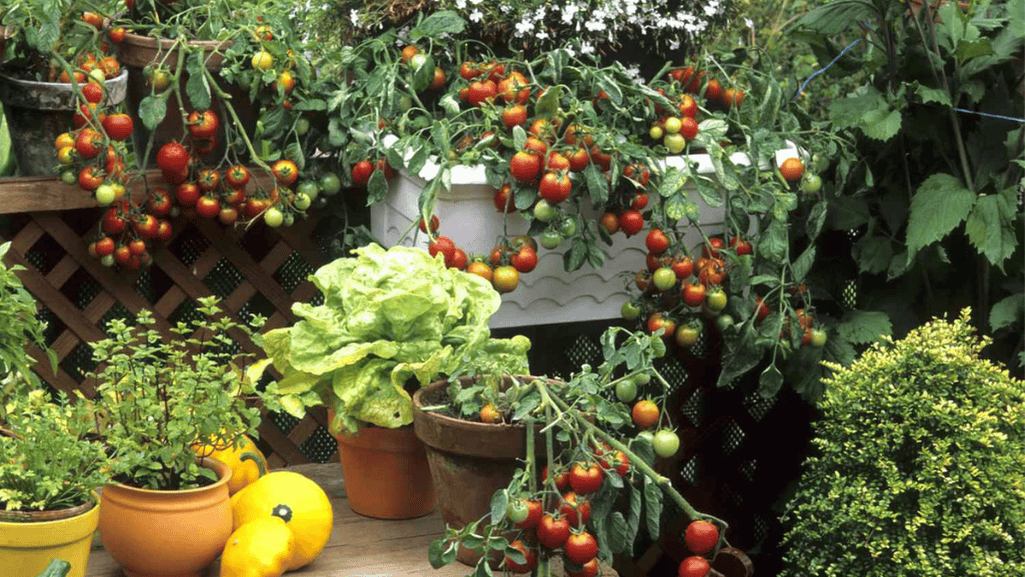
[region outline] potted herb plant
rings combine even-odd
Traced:
[[[106,0],[49,0],[39,3],[17,1],[8,4],[0,12],[0,34],[6,37],[6,49],[0,53],[0,102],[3,102],[9,128],[16,136],[13,140],[15,153],[22,175],[53,175],[55,165],[52,146],[57,137],[69,130],[76,115],[82,120],[89,114],[88,105],[102,100],[112,105],[124,99],[127,76],[109,49],[110,44],[105,33],[105,16],[114,12],[114,3]],[[102,86],[97,100],[87,101],[81,92],[88,82]]]
[[[46,351],[52,364],[56,365],[55,354],[45,346],[42,324],[36,316],[36,303],[16,274],[21,268],[0,262],[0,416],[0,535],[0,552],[7,568],[19,575],[34,575],[44,569],[52,556],[74,561],[73,576],[84,576],[92,534],[97,527],[99,509],[96,489],[108,481],[108,458],[103,446],[90,437],[92,410],[84,400],[72,403],[62,394],[56,403],[39,385],[39,379],[32,370],[35,362],[28,350],[32,345]],[[7,242],[0,246],[0,259],[6,254],[11,245]]]
[[[275,407],[274,401],[243,378],[250,355],[239,351],[237,338],[257,338],[248,327],[222,315],[214,296],[198,300],[197,317],[170,328],[171,336],[164,337],[154,326],[154,318],[148,310],[139,311],[133,327],[123,320],[110,321],[108,339],[93,343],[94,357],[102,366],[93,376],[97,381],[96,432],[113,453],[112,483],[102,490],[99,530],[104,547],[127,572],[155,575],[197,574],[218,556],[233,528],[227,483],[232,472],[227,465],[191,450],[197,444],[241,443],[244,436],[253,437],[260,420],[260,409],[246,402],[253,396],[266,399],[268,407]]]
[[[445,537],[431,544],[430,561],[436,568],[456,560],[475,563],[478,575],[489,562],[513,572],[546,575],[551,559],[561,558],[569,576],[596,576],[600,560],[610,564],[614,553],[629,552],[642,526],[657,540],[663,509],[677,510],[690,520],[684,539],[692,554],[681,562],[679,574],[685,577],[704,577],[717,555],[748,563],[744,554],[725,545],[726,523],[694,509],[655,469],[657,457],[671,457],[679,448],[679,439],[653,399],[664,399],[668,386],[651,362],[665,353],[666,346],[659,336],[613,327],[601,337],[605,361],[598,367],[584,366],[566,382],[518,376],[500,385],[486,360],[466,363],[467,377],[438,382],[415,395],[417,429],[436,456],[432,461],[432,473],[438,479],[451,479],[453,471],[471,478],[456,481],[461,488],[479,484],[484,490],[469,492],[442,509],[448,528]],[[640,385],[660,391],[630,407]],[[519,442],[489,447],[487,443],[505,437]],[[490,461],[495,458],[509,461],[501,465]]]
[[[406,518],[424,515],[434,508],[434,497],[423,445],[417,440],[411,424],[414,419],[410,392],[451,372],[464,356],[486,350],[511,368],[524,366],[529,342],[521,338],[507,340],[491,339],[487,321],[500,304],[499,296],[483,279],[446,267],[441,257],[433,258],[421,250],[399,247],[386,250],[375,244],[355,250],[352,258],[340,258],[320,268],[310,277],[324,298],[321,304],[296,303],[292,309],[301,320],[290,327],[269,331],[263,338],[268,359],[253,368],[257,374],[271,364],[283,376],[277,385],[283,407],[295,416],[302,417],[308,407],[327,406],[330,418],[329,430],[337,437],[349,502],[355,512],[380,518]]]
[[[104,446],[91,434],[93,407],[83,399],[71,403],[63,393],[55,403],[46,391],[25,385],[15,390],[0,407],[0,535],[0,555],[4,560],[5,570],[16,575],[35,575],[43,570],[53,558],[60,558],[72,563],[70,576],[81,577],[85,574],[93,534],[98,526],[100,513],[98,489],[109,482],[109,459]]]

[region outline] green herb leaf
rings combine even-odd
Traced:
[[[922,248],[945,237],[968,216],[976,202],[976,195],[965,188],[957,178],[948,174],[938,173],[932,175],[921,184],[912,200],[907,231],[908,261]]]
[[[892,328],[890,320],[885,312],[877,311],[848,311],[843,317],[836,331],[843,339],[854,344],[865,344],[878,341],[880,337],[892,335]]]
[[[1003,328],[1012,327],[1020,323],[1025,316],[1025,293],[1020,292],[1006,297],[992,306],[989,316],[989,322],[991,330],[995,332]]]

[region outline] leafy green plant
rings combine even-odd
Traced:
[[[94,359],[102,365],[99,371],[89,375],[97,379],[96,432],[113,452],[112,476],[114,480],[142,488],[163,489],[181,489],[195,487],[216,479],[214,471],[200,466],[195,453],[189,448],[195,445],[237,446],[245,436],[255,439],[262,409],[247,402],[255,396],[269,409],[277,410],[272,384],[262,391],[244,376],[252,355],[239,351],[238,337],[244,336],[259,344],[259,337],[246,325],[241,325],[222,313],[214,296],[198,300],[199,318],[170,327],[170,336],[163,336],[153,325],[155,321],[151,312],[143,310],[136,315],[134,327],[119,318],[108,325],[109,338],[93,343]],[[253,326],[261,326],[263,318],[253,318]]]
[[[277,388],[284,409],[300,418],[307,407],[323,405],[335,414],[330,425],[331,431],[356,431],[361,423],[394,428],[412,423],[412,404],[408,389],[434,382],[439,376],[451,373],[464,357],[477,355],[482,351],[505,358],[507,370],[519,372],[526,364],[527,339],[491,339],[487,321],[502,303],[498,294],[481,278],[446,267],[440,258],[433,258],[423,251],[399,246],[386,250],[374,243],[354,251],[355,257],[338,259],[318,269],[310,278],[323,295],[323,304],[295,303],[292,310],[301,320],[292,326],[266,332],[262,343],[269,358],[254,365],[251,374],[254,379],[272,364],[282,375]]]
[[[790,30],[812,45],[824,65],[841,53],[834,41],[842,34],[862,34],[865,38],[835,62],[844,70],[856,68],[868,73],[868,82],[829,106],[830,131],[847,134],[857,142],[856,155],[836,160],[828,177],[829,229],[857,235],[850,254],[856,264],[858,309],[876,314],[899,335],[932,316],[969,306],[980,313],[975,321],[995,338],[992,355],[1025,368],[1023,329],[1025,301],[1021,248],[1022,241],[1025,132],[1021,57],[1025,35],[1022,1],[904,3],[879,0],[868,2],[837,0],[816,8],[795,22]]]
[[[446,404],[422,408],[447,412],[459,418],[474,420],[490,415],[489,421],[526,425],[526,459],[508,486],[493,494],[489,515],[462,528],[448,527],[445,536],[433,542],[428,553],[433,566],[438,567],[453,562],[461,546],[484,554],[471,575],[490,574],[489,562],[499,560],[508,567],[538,565],[538,575],[546,575],[550,559],[565,556],[567,570],[588,574],[582,566],[598,564],[593,557],[610,564],[614,553],[630,553],[641,530],[658,540],[663,513],[678,511],[692,521],[709,522],[716,530],[706,549],[692,552],[698,556],[713,555],[725,541],[726,522],[695,510],[655,468],[657,456],[669,457],[679,449],[679,439],[668,423],[668,416],[654,405],[654,420],[644,423],[619,389],[624,385],[651,384],[660,392],[645,399],[664,403],[670,387],[652,362],[666,353],[666,345],[659,336],[612,327],[600,338],[604,360],[600,367],[583,366],[566,381],[507,375],[482,359],[468,361],[457,373],[469,379],[450,379]],[[575,545],[565,538],[573,533],[593,538],[598,548],[588,556],[576,556]],[[541,460],[536,458],[535,444],[542,443]]]
[[[906,338],[896,342],[888,338],[870,348],[851,367],[834,366],[821,406],[824,416],[815,426],[814,451],[806,462],[797,493],[784,514],[787,575],[824,577],[841,576],[925,576],[975,575],[1012,576],[1025,572],[1025,496],[1020,473],[1025,467],[1025,414],[1020,409],[1025,399],[1025,383],[1009,376],[1007,370],[979,357],[990,339],[977,337],[967,308],[956,321],[936,320],[910,332]]]
[[[92,434],[94,407],[80,395],[76,402],[70,402],[62,392],[55,403],[44,390],[21,386],[0,408],[0,511],[56,510],[74,507],[89,502],[93,491],[109,482],[110,461],[103,445]]]
[[[37,386],[40,381],[32,370],[35,361],[29,353],[28,346],[33,345],[45,351],[52,366],[56,366],[57,361],[56,354],[46,347],[43,333],[45,326],[36,316],[37,308],[35,299],[24,286],[16,273],[26,269],[19,265],[8,266],[6,260],[0,260],[0,390],[5,396],[13,394],[14,387],[26,382]],[[11,248],[10,241],[0,244],[0,259],[4,259]],[[0,405],[0,419],[5,416],[2,405]]]

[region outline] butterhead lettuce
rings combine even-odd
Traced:
[[[273,330],[264,335],[263,346],[268,358],[253,366],[251,377],[258,377],[271,363],[282,376],[277,386],[286,411],[302,419],[307,407],[325,404],[334,414],[330,427],[333,433],[345,429],[355,433],[361,422],[392,428],[412,423],[412,401],[404,386],[412,379],[422,386],[452,372],[463,361],[484,353],[499,361],[509,375],[527,372],[526,353],[531,343],[525,338],[491,339],[488,321],[502,303],[499,295],[485,279],[445,267],[440,256],[436,259],[421,250],[397,246],[387,250],[375,244],[354,250],[354,257],[338,259],[318,269],[310,278],[323,295],[323,304],[295,303],[293,313],[301,319],[290,327]]]

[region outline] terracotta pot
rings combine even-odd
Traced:
[[[227,466],[213,459],[204,459],[203,465],[217,472],[219,479],[215,484],[195,489],[170,491],[141,489],[119,484],[108,485],[102,490],[99,529],[104,548],[121,567],[126,577],[200,577],[221,552],[232,531],[232,517],[227,486],[231,471]]]
[[[128,33],[119,47],[119,58],[129,73],[127,98],[128,112],[133,118],[135,128],[132,134],[133,144],[141,157],[151,133],[143,123],[139,114],[140,102],[151,94],[151,87],[143,71],[146,66],[161,62],[173,72],[176,67],[178,56],[174,41]],[[172,141],[181,141],[187,134],[178,110],[182,107],[172,91],[167,100],[168,111],[163,121],[156,126],[153,150],[147,160],[147,166],[155,166],[155,155],[163,145]],[[217,78],[219,87],[231,96],[232,105],[243,124],[241,128],[252,138],[254,134],[258,113],[249,97],[249,92]],[[204,163],[216,165],[224,155],[226,149],[225,124],[229,119],[219,98],[213,93],[210,107],[218,116],[222,125],[218,132],[213,150],[200,158]],[[228,47],[228,43],[217,41],[189,41],[189,45],[202,47],[207,54],[206,65],[210,71],[219,71],[223,63],[222,51]],[[181,79],[183,96],[189,75],[184,71]],[[184,110],[191,111],[196,109],[185,96]]]
[[[10,577],[34,577],[42,573],[52,559],[63,559],[72,565],[67,577],[84,577],[86,570],[91,546],[92,536],[98,525],[100,512],[99,495],[93,493],[93,501],[74,508],[57,511],[28,512],[23,515],[7,515],[4,520],[0,520],[0,553],[4,575]]]
[[[480,519],[490,512],[490,503],[495,492],[507,486],[526,457],[526,427],[521,424],[491,424],[462,420],[431,411],[423,411],[422,407],[445,402],[444,390],[449,384],[448,380],[435,382],[413,394],[415,434],[427,445],[427,456],[433,482],[438,494],[438,508],[446,524],[456,528],[461,528]],[[460,550],[457,559],[467,565],[475,565],[480,556],[466,550]],[[539,445],[538,457],[542,449]]]
[[[395,429],[372,427],[361,428],[355,436],[344,433],[336,434],[348,502],[353,511],[364,516],[383,519],[408,519],[424,516],[435,509],[435,493],[431,481],[424,444],[417,438],[411,425]]]

